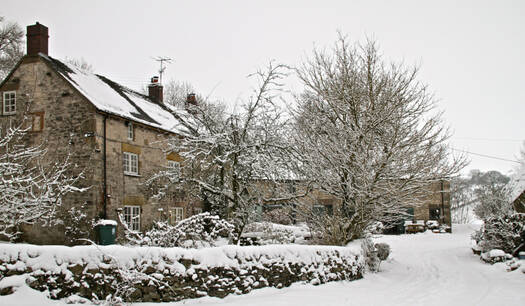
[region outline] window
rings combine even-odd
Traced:
[[[196,207],[194,207],[193,210],[195,215],[197,214],[201,214],[203,212],[202,208]]]
[[[313,206],[313,213],[318,216],[327,215],[331,216],[333,213],[333,207],[334,206],[330,205],[317,204]]]
[[[133,231],[140,231],[140,206],[125,206],[124,209],[124,220],[129,229]]]
[[[134,138],[134,128],[132,123],[130,122],[128,122],[127,127],[127,136],[128,140],[133,140]]]
[[[127,152],[123,152],[123,164],[124,174],[131,175],[138,175],[138,155],[133,153]]]
[[[180,166],[179,162],[168,160],[168,171],[171,182],[176,182],[180,180]]]
[[[169,220],[170,224],[175,224],[183,219],[184,219],[184,208],[182,207],[174,207],[169,210]]]
[[[441,212],[439,208],[434,207],[430,207],[429,210],[429,220],[441,220]]]
[[[31,130],[34,132],[39,132],[43,130],[44,124],[44,112],[39,112],[31,114],[32,118],[31,116],[32,123],[31,121]]]
[[[14,91],[10,91],[8,92],[4,92],[3,95],[3,113],[4,115],[15,114],[16,112],[16,92]]]

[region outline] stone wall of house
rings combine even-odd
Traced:
[[[67,86],[66,82],[38,57],[26,57],[3,85],[0,91],[16,90],[17,115],[0,116],[1,125],[24,122],[24,127],[30,127],[26,141],[26,145],[33,146],[42,145],[47,151],[44,161],[49,164],[64,161],[68,158],[71,165],[69,175],[77,176],[83,173],[85,179],[79,180],[77,187],[87,187],[92,185],[92,178],[93,169],[90,164],[94,151],[94,139],[85,135],[94,129],[94,107],[69,86]],[[33,243],[44,244],[60,242],[63,237],[63,231],[35,226],[25,226],[23,240]],[[64,207],[70,207],[86,203],[91,214],[95,213],[94,203],[95,195],[91,190],[83,193],[70,194],[64,200]]]
[[[419,220],[423,220],[427,221],[432,219],[430,215],[430,210],[443,210],[444,223],[450,225],[451,225],[450,197],[450,182],[444,181],[442,186],[440,181],[434,182],[428,186],[429,192],[423,197],[423,205],[414,207],[414,219]]]
[[[156,129],[120,118],[98,113],[96,117],[96,147],[103,153],[104,140],[104,116],[106,123],[106,134],[107,182],[108,190],[107,219],[119,220],[117,214],[126,206],[139,206],[141,210],[140,221],[141,229],[147,228],[154,220],[167,219],[170,212],[174,207],[184,207],[184,217],[192,215],[194,206],[200,208],[200,202],[177,190],[182,187],[180,182],[174,184],[166,196],[159,198],[153,196],[157,193],[145,184],[153,175],[166,169],[169,160],[182,162],[182,158],[177,154],[166,152],[167,140],[175,135]],[[124,152],[130,152],[138,155],[138,175],[124,174],[123,159]],[[102,154],[97,160],[100,165],[95,173],[94,181],[99,182],[97,188],[102,194],[103,170],[103,158]],[[128,139],[127,131],[129,123],[133,126],[134,135],[133,139]]]

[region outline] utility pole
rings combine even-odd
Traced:
[[[162,84],[162,76],[166,68],[165,66],[164,68],[164,62],[166,62],[168,64],[172,62],[172,60],[171,58],[158,56],[159,57],[153,58],[153,59],[160,63],[159,75],[160,79],[160,84]]]

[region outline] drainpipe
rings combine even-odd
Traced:
[[[445,218],[444,201],[444,181],[442,180],[440,181],[441,189],[441,211],[442,223],[445,223]]]
[[[107,167],[106,148],[106,130],[107,130],[106,126],[107,116],[104,116],[103,123],[103,219],[107,219]]]

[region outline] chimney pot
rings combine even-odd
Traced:
[[[26,33],[27,41],[27,55],[32,56],[37,56],[40,52],[48,56],[48,39],[49,37],[48,32],[48,28],[36,21],[36,24],[27,26],[27,35]]]

